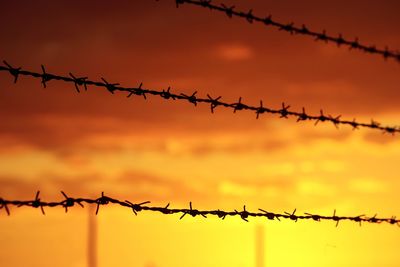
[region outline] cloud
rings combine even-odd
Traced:
[[[237,139],[230,142],[224,143],[220,142],[220,143],[201,141],[189,146],[190,153],[196,156],[206,156],[212,154],[218,153],[233,154],[242,154],[258,152],[263,152],[265,151],[270,153],[278,151],[286,148],[289,146],[288,142],[281,140],[272,138],[264,140],[244,140],[238,137]]]
[[[321,181],[309,180],[304,179],[300,181],[299,181],[297,185],[297,189],[300,195],[316,196],[323,197],[332,197],[336,196],[337,192],[336,186],[327,183],[322,180]]]
[[[368,142],[375,144],[382,145],[389,145],[399,140],[395,137],[389,136],[386,134],[382,134],[382,132],[374,131],[368,131],[370,132],[366,132],[363,136],[365,141]]]
[[[48,173],[49,174],[43,174],[33,179],[20,176],[0,176],[0,193],[2,198],[9,199],[13,198],[20,199],[32,199],[38,190],[42,192],[42,196],[52,198],[60,198],[61,194],[60,193],[61,190],[69,194],[77,196],[92,196],[94,193],[99,194],[99,190],[95,193],[92,186],[103,179],[98,175],[84,175],[72,177],[56,175]]]
[[[358,193],[367,194],[374,194],[387,193],[388,191],[388,187],[386,182],[385,181],[367,178],[358,179],[351,179],[348,184],[348,186],[350,190]]]
[[[254,53],[252,49],[249,46],[241,44],[223,44],[225,45],[220,45],[217,49],[217,54],[221,59],[229,61],[240,61],[247,60],[252,58]]]
[[[130,194],[136,197],[140,196],[143,198],[147,198],[154,201],[163,201],[161,202],[170,201],[192,201],[201,200],[207,203],[212,196],[214,196],[215,188],[212,183],[207,186],[209,190],[204,190],[201,188],[205,185],[196,187],[193,182],[183,180],[172,177],[162,177],[148,173],[137,171],[128,171],[120,176],[116,181],[122,190],[124,190],[125,194]]]
[[[44,173],[33,178],[29,178],[21,176],[0,176],[0,197],[7,199],[32,199],[39,189],[43,199],[47,200],[58,199],[62,198],[60,191],[63,191],[73,197],[99,197],[102,191],[111,197],[124,198],[134,201],[141,201],[148,200],[158,202],[174,201],[175,202],[182,202],[202,200],[206,203],[213,194],[212,186],[206,191],[191,185],[192,183],[167,177],[161,177],[148,172],[144,172],[131,170],[116,177],[110,177],[95,173],[91,174],[74,176],[65,176],[58,174],[48,173]]]

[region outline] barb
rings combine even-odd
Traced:
[[[376,213],[372,218],[364,215],[352,216],[338,216],[335,209],[332,216],[328,216],[306,213],[299,215],[296,214],[296,208],[293,212],[275,213],[260,209],[256,212],[247,211],[245,205],[242,211],[226,211],[218,209],[216,210],[204,210],[194,209],[191,201],[188,208],[184,209],[170,208],[170,203],[163,207],[150,206],[150,201],[135,203],[127,200],[123,201],[109,197],[102,192],[100,197],[95,199],[87,198],[76,198],[70,197],[62,191],[61,192],[64,199],[60,201],[50,202],[42,201],[39,197],[40,192],[38,191],[35,196],[34,200],[7,200],[0,197],[0,210],[4,208],[7,214],[11,215],[10,206],[21,207],[27,207],[36,208],[40,207],[43,215],[45,215],[44,208],[53,208],[60,207],[65,208],[65,212],[68,212],[68,208],[77,204],[84,208],[83,204],[88,204],[97,205],[96,212],[97,216],[100,206],[111,205],[118,205],[132,210],[135,215],[143,211],[159,212],[165,215],[174,214],[181,214],[180,219],[183,219],[187,214],[193,217],[200,216],[204,218],[209,218],[206,216],[216,216],[224,220],[228,216],[235,217],[239,217],[248,223],[250,217],[256,217],[265,218],[269,220],[277,220],[286,219],[296,222],[299,220],[328,221],[332,221],[336,222],[336,227],[342,221],[358,222],[361,226],[361,222],[378,224],[383,223],[400,226],[400,220],[395,217],[385,218],[378,218]]]
[[[298,112],[289,110],[290,106],[283,103],[281,108],[276,109],[264,107],[262,101],[260,101],[260,106],[252,106],[242,102],[242,97],[239,98],[238,102],[230,103],[221,101],[221,96],[214,98],[207,94],[204,98],[197,96],[197,91],[190,95],[179,93],[171,93],[171,86],[166,90],[145,89],[142,82],[138,87],[123,87],[116,83],[109,83],[102,77],[102,82],[89,80],[87,77],[77,78],[71,73],[67,76],[62,76],[46,72],[42,64],[42,73],[34,72],[13,67],[5,61],[3,61],[5,65],[0,67],[0,71],[8,73],[14,77],[14,83],[17,82],[18,77],[23,76],[28,76],[39,79],[45,89],[50,81],[60,81],[73,84],[76,91],[80,92],[79,87],[83,86],[87,90],[89,86],[101,87],[107,89],[112,95],[117,91],[128,93],[127,97],[131,97],[132,95],[143,96],[146,101],[146,95],[151,95],[160,97],[166,100],[178,100],[185,101],[196,106],[200,103],[209,105],[213,114],[217,107],[223,107],[231,109],[234,113],[245,110],[250,111],[255,113],[257,120],[261,114],[267,113],[279,115],[279,118],[285,118],[294,117],[298,122],[307,120],[314,121],[316,126],[319,122],[331,122],[337,129],[339,125],[346,125],[350,126],[354,129],[358,129],[359,127],[363,127],[381,131],[385,133],[395,134],[400,132],[400,126],[383,126],[379,123],[373,120],[369,123],[362,123],[358,122],[354,119],[350,121],[348,120],[342,120],[340,115],[338,116],[325,115],[321,109],[320,115],[310,115],[306,113],[304,107],[302,112]]]
[[[225,13],[229,18],[238,17],[245,19],[248,23],[258,22],[263,24],[268,27],[269,26],[274,27],[281,31],[285,31],[291,34],[306,35],[311,37],[318,41],[329,42],[337,44],[338,47],[342,46],[347,47],[351,50],[358,50],[366,53],[379,55],[385,59],[391,58],[400,63],[400,52],[391,50],[387,47],[380,49],[373,45],[368,45],[360,43],[359,39],[355,38],[353,41],[344,38],[342,34],[336,36],[328,35],[324,29],[322,32],[313,31],[303,24],[301,27],[297,26],[294,26],[294,23],[284,23],[273,20],[271,15],[264,17],[254,15],[252,9],[248,11],[236,11],[234,6],[227,6],[224,4],[213,4],[211,0],[175,0],[177,6],[185,4],[189,4]]]

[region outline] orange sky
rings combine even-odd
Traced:
[[[151,97],[146,101],[140,97],[127,98],[122,94],[112,95],[95,87],[78,95],[72,85],[51,81],[44,90],[39,81],[24,77],[14,86],[11,76],[1,73],[0,81],[0,196],[7,199],[32,199],[39,188],[44,199],[60,199],[62,190],[73,196],[98,196],[102,190],[113,197],[135,201],[151,200],[154,205],[164,205],[169,202],[175,207],[187,207],[190,200],[199,209],[239,209],[245,204],[249,210],[265,209],[277,212],[292,211],[331,214],[336,208],[339,215],[379,214],[382,218],[400,214],[397,189],[400,185],[397,172],[400,155],[400,138],[367,129],[355,131],[343,126],[338,130],[331,124],[296,123],[294,119],[283,120],[267,114],[255,121],[255,114],[219,109],[210,115],[209,106],[198,106]],[[1,5],[0,50],[3,58],[13,65],[36,71],[44,64],[48,72],[65,75],[69,72],[95,80],[104,79],[132,87],[143,81],[146,88],[164,89],[170,86],[174,92],[222,95],[225,101],[234,102],[241,96],[246,103],[257,105],[261,98],[266,106],[280,108],[282,100],[299,112],[303,106],[314,115],[323,107],[326,114],[341,115],[345,119],[369,122],[371,118],[390,125],[400,125],[399,64],[394,61],[314,41],[310,37],[296,36],[257,24],[251,25],[240,19],[229,19],[223,14],[185,5],[177,9],[173,0],[152,1],[82,2],[43,1],[8,2]],[[125,209],[104,207],[99,214],[99,266],[242,266],[255,266],[255,228],[261,224],[265,226],[266,266],[399,266],[397,243],[400,237],[399,227],[387,225],[363,225],[343,223],[336,229],[333,222],[275,222],[253,219],[248,224],[235,217],[224,220],[195,218],[142,213],[136,217]],[[77,207],[66,215],[61,208],[48,210],[46,216],[28,208],[12,209],[12,216],[0,215],[0,266],[86,266],[86,241],[87,211]],[[271,15],[278,21],[305,24],[311,29],[327,31],[335,35],[340,32],[347,38],[358,37],[363,43],[400,48],[399,1],[270,1],[225,1],[245,10],[253,8],[254,14]]]

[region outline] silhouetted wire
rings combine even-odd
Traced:
[[[237,111],[246,110],[255,112],[257,120],[262,113],[276,114],[283,118],[293,117],[297,118],[297,122],[309,120],[315,121],[315,125],[321,122],[332,122],[337,129],[340,124],[352,126],[354,130],[363,127],[379,130],[383,132],[394,134],[400,132],[400,127],[381,126],[381,124],[373,120],[369,123],[362,123],[358,122],[354,119],[351,121],[345,120],[341,120],[341,115],[337,116],[325,115],[322,109],[319,115],[308,115],[303,107],[302,112],[289,111],[290,106],[283,103],[281,109],[276,109],[264,107],[261,100],[259,106],[252,106],[242,102],[242,97],[239,98],[238,102],[233,103],[229,103],[221,101],[222,96],[216,97],[211,97],[208,93],[206,98],[197,97],[197,91],[189,95],[183,94],[171,93],[171,86],[165,90],[143,89],[143,82],[136,87],[123,87],[116,83],[109,83],[106,79],[101,78],[102,82],[89,80],[88,77],[77,77],[71,73],[67,76],[62,76],[48,73],[43,65],[41,65],[41,73],[24,70],[20,67],[16,68],[4,61],[5,66],[0,66],[0,71],[7,72],[14,77],[15,84],[20,76],[29,76],[40,79],[43,87],[46,88],[49,81],[56,80],[74,84],[76,91],[80,94],[82,86],[87,91],[89,85],[93,86],[106,88],[113,95],[115,91],[119,91],[128,93],[127,97],[136,96],[141,96],[147,99],[147,95],[152,95],[161,97],[166,100],[180,100],[187,101],[195,106],[199,103],[204,103],[210,105],[212,114],[217,107],[231,108],[235,114]]]
[[[222,3],[220,4],[213,4],[213,1],[209,0],[175,0],[177,6],[185,4],[189,4],[225,13],[229,18],[238,17],[245,19],[248,23],[258,22],[268,26],[278,28],[279,30],[288,32],[291,34],[295,34],[311,36],[317,41],[329,42],[337,44],[339,47],[344,46],[350,49],[358,50],[367,53],[380,55],[385,59],[392,58],[400,63],[400,52],[391,50],[387,47],[384,49],[380,49],[373,45],[367,45],[360,43],[358,38],[356,38],[352,41],[344,38],[342,33],[335,37],[327,34],[325,29],[321,32],[313,31],[303,24],[301,27],[293,25],[295,23],[283,23],[273,20],[271,15],[264,17],[254,15],[252,9],[248,11],[239,11],[235,10],[235,6],[229,6]]]
[[[84,208],[83,204],[93,204],[97,205],[95,214],[98,214],[100,206],[112,204],[117,205],[131,209],[135,215],[142,211],[158,212],[164,214],[181,214],[180,219],[183,219],[186,215],[190,215],[194,217],[201,216],[208,219],[207,215],[216,216],[223,219],[228,216],[237,216],[246,221],[251,217],[258,217],[265,218],[269,220],[274,220],[287,219],[297,222],[298,220],[335,221],[337,227],[340,221],[348,221],[357,222],[361,225],[362,222],[374,223],[379,224],[384,222],[394,225],[400,226],[400,220],[394,216],[390,218],[378,218],[377,215],[370,217],[364,215],[352,216],[338,216],[335,209],[333,215],[329,216],[307,213],[300,215],[296,215],[296,208],[292,213],[284,212],[283,214],[271,212],[261,209],[256,212],[247,211],[245,205],[241,211],[236,210],[232,211],[216,210],[204,210],[194,209],[190,201],[189,208],[183,209],[178,209],[170,208],[170,203],[163,207],[149,206],[150,201],[138,203],[133,203],[127,200],[123,201],[106,196],[102,191],[100,198],[74,198],[61,191],[64,199],[60,201],[52,202],[41,201],[39,190],[33,200],[7,200],[0,197],[0,209],[5,209],[7,214],[11,215],[10,206],[40,208],[43,215],[45,214],[44,208],[51,207],[63,207],[67,213],[68,208],[78,205]]]

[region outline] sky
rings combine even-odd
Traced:
[[[400,216],[398,164],[400,157],[400,137],[368,129],[353,130],[345,125],[336,129],[333,124],[305,122],[264,114],[257,121],[253,113],[218,108],[211,115],[210,107],[152,97],[127,97],[122,92],[112,95],[105,90],[90,87],[78,94],[72,84],[51,81],[43,88],[38,80],[21,76],[15,85],[11,76],[2,71],[0,78],[0,197],[6,199],[33,199],[39,189],[43,200],[62,200],[61,190],[74,197],[98,197],[102,191],[111,197],[134,202],[151,201],[152,205],[186,208],[191,200],[195,208],[232,210],[246,208],[254,212],[260,208],[279,213],[296,211],[332,215],[335,208],[339,216],[378,215],[383,217]],[[240,96],[244,102],[255,105],[262,99],[265,106],[279,109],[284,101],[295,111],[305,110],[317,115],[322,108],[325,114],[340,115],[345,119],[369,122],[373,119],[391,126],[400,125],[399,62],[317,41],[307,36],[293,36],[285,32],[189,5],[176,8],[175,1],[49,1],[34,1],[2,1],[0,13],[0,58],[13,65],[40,72],[42,63],[49,73],[82,76],[98,81],[102,78],[126,86],[138,86],[142,81],[145,88],[164,89],[170,87],[175,93],[221,96],[223,101],[236,102]],[[144,211],[135,217],[130,210],[109,206],[102,207],[98,216],[98,266],[134,266],[155,267],[184,266],[255,266],[256,229],[262,226],[265,233],[265,266],[399,266],[398,243],[400,232],[397,226],[343,222],[336,228],[334,222],[283,222],[254,219],[247,223],[239,218],[218,219],[173,215],[164,216]],[[10,217],[0,209],[0,266],[87,266],[86,251],[88,215],[93,210],[76,207],[65,214],[62,208],[46,210],[46,217],[37,209],[12,208]],[[394,49],[400,48],[399,1],[226,1],[226,4],[264,16],[271,14],[273,19],[337,35],[341,33],[350,40],[357,36],[361,42]]]

